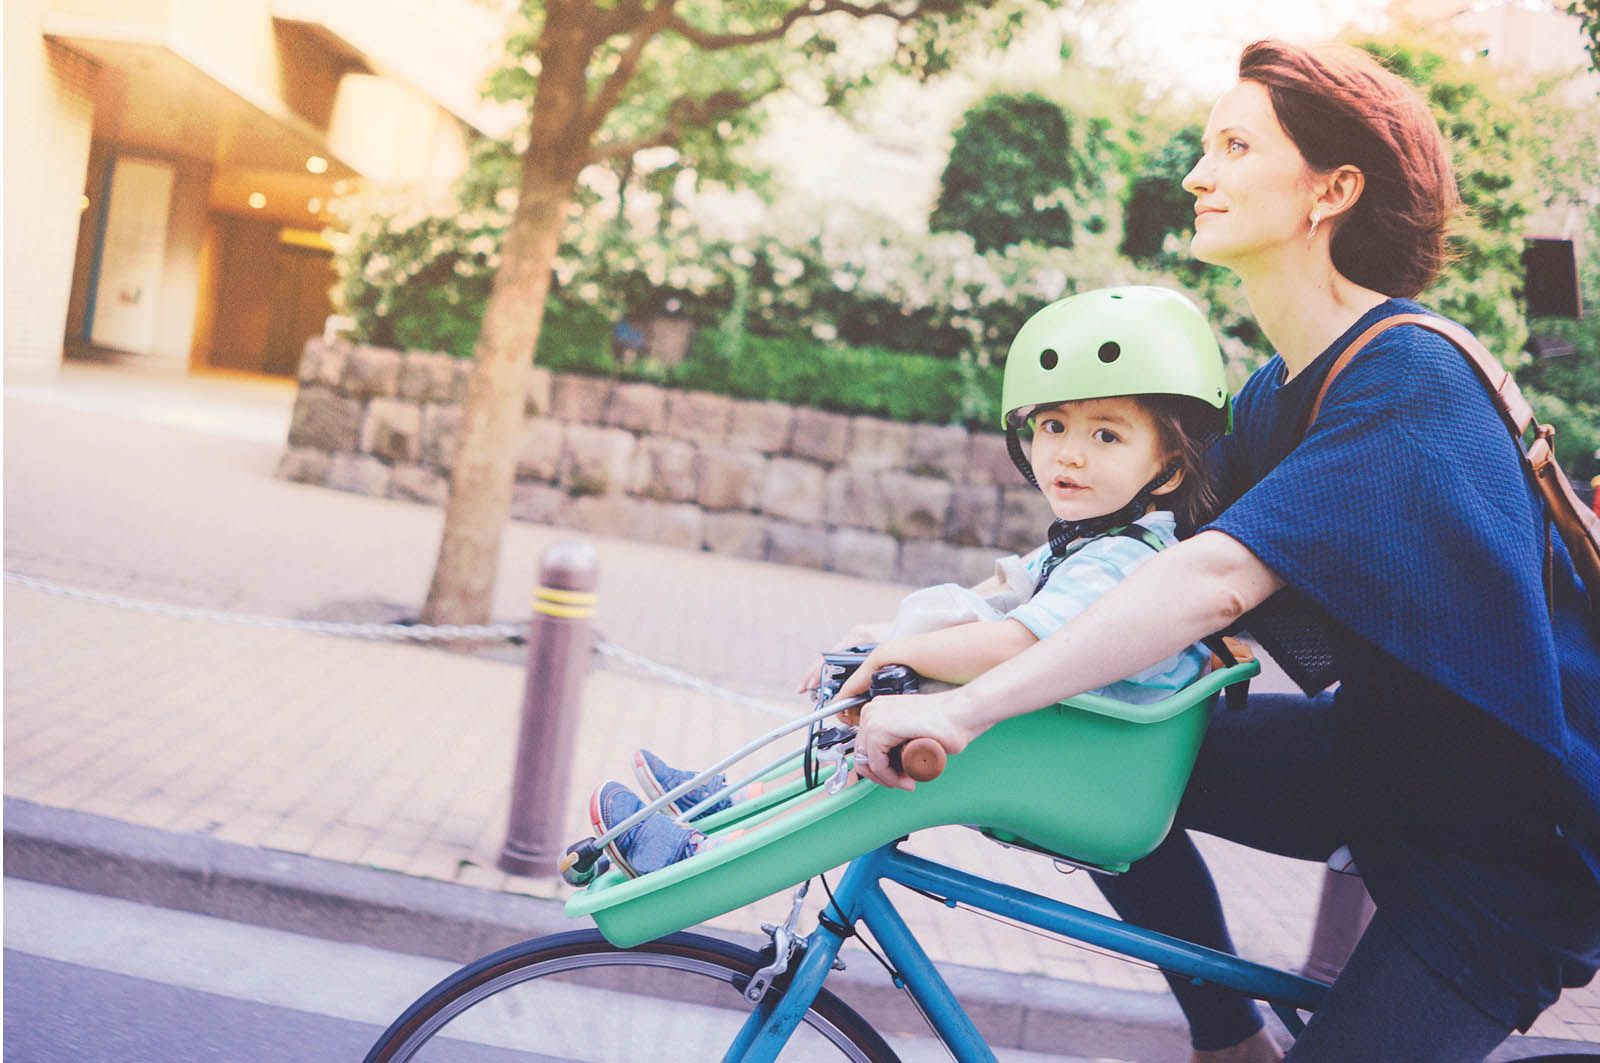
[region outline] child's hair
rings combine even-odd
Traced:
[[[1155,421],[1162,449],[1171,456],[1182,473],[1182,480],[1174,490],[1155,499],[1156,507],[1174,512],[1179,536],[1187,536],[1211,520],[1219,511],[1219,498],[1205,458],[1206,452],[1223,430],[1220,412],[1201,401],[1187,396],[1160,394],[1144,394],[1131,397],[1150,413]]]

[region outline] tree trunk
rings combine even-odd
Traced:
[[[519,201],[508,230],[474,354],[438,558],[421,619],[429,624],[477,624],[488,622],[503,530],[509,515],[514,476],[515,445],[524,421],[526,395],[566,209],[589,146],[581,121],[585,95],[584,70],[590,50],[581,46],[581,22],[558,26],[552,14],[541,43],[545,64],[534,104],[532,134],[524,159]],[[576,38],[562,40],[562,30]]]

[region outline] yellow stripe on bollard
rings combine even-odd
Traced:
[[[597,596],[595,592],[566,590],[556,588],[538,587],[535,593],[532,604],[533,611],[539,614],[566,619],[587,619],[594,615]]]

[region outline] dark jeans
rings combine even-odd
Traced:
[[[1333,766],[1336,725],[1331,695],[1310,700],[1294,695],[1255,695],[1243,712],[1218,711],[1209,730],[1172,834],[1154,852],[1120,876],[1095,876],[1102,891],[1124,920],[1228,952],[1234,951],[1210,873],[1185,830],[1197,830],[1282,855],[1321,862],[1350,839],[1348,806]],[[1386,914],[1381,910],[1289,1058],[1296,1060],[1438,1061],[1452,1063],[1481,1058],[1509,1033],[1514,1024],[1494,1017],[1425,964],[1391,927],[1396,914]],[[1182,978],[1168,980],[1188,1020],[1196,1049],[1216,1049],[1239,1042],[1262,1026],[1256,1003],[1212,986],[1195,987]]]

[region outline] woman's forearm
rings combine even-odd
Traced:
[[[1122,679],[1167,658],[1200,639],[1226,628],[1281,587],[1283,582],[1240,543],[1220,532],[1209,532],[1163,551],[1059,630],[1016,657],[977,677],[964,688],[958,725],[975,736],[1001,720]]]

